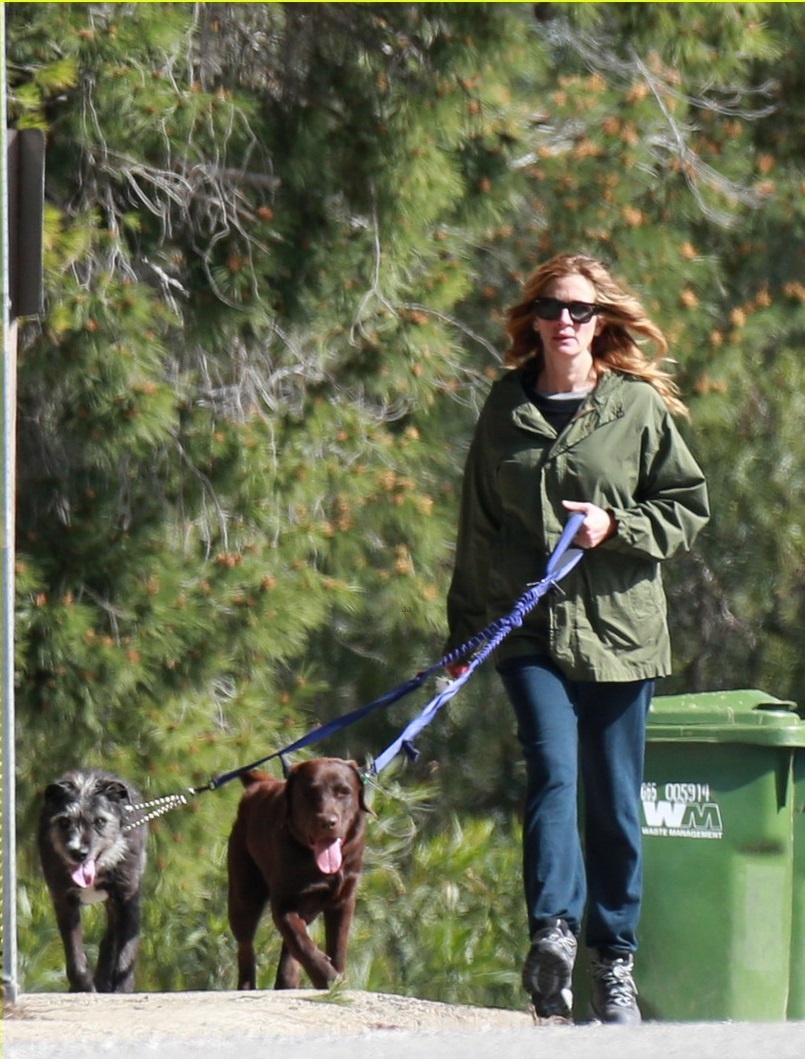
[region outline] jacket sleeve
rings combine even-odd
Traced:
[[[690,549],[694,540],[709,519],[709,503],[705,478],[669,413],[664,408],[656,417],[653,428],[646,432],[641,459],[640,485],[633,505],[620,510],[611,509],[616,521],[616,532],[601,547],[631,554],[652,560],[662,561]]]
[[[469,451],[463,478],[453,574],[447,598],[447,614],[449,633],[445,651],[451,651],[472,637],[487,625],[487,601],[490,552],[500,526],[500,504],[494,489],[494,468],[485,428],[485,418],[482,411]]]

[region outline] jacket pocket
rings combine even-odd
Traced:
[[[588,613],[592,630],[601,643],[617,652],[653,651],[667,635],[667,606],[659,571],[653,564],[646,570],[646,564],[618,564],[622,568],[609,571],[610,576],[602,584],[589,586]]]

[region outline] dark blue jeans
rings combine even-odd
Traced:
[[[586,945],[599,950],[635,951],[642,890],[641,832],[639,814],[640,789],[643,773],[646,719],[653,692],[653,680],[620,683],[571,681],[550,660],[536,655],[503,661],[498,670],[517,717],[518,733],[526,764],[527,785],[523,830],[523,871],[530,935],[548,919],[562,917],[578,935],[587,904]],[[579,772],[584,792],[584,843],[582,848],[577,812]]]

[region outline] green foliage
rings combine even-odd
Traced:
[[[16,638],[20,835],[32,835],[39,789],[72,763],[102,764],[131,777],[148,797],[183,789],[289,743],[310,727],[374,698],[440,657],[460,470],[477,409],[500,362],[502,313],[537,260],[572,246],[603,256],[639,293],[668,334],[681,388],[693,415],[688,435],[709,476],[715,514],[694,555],[668,565],[677,672],[667,690],[753,686],[798,699],[803,680],[802,439],[805,232],[800,4],[318,4],[167,5],[14,4],[6,9],[11,122],[46,129],[45,317],[22,327],[20,359]],[[517,1007],[516,971],[524,943],[515,819],[522,788],[519,752],[499,681],[483,672],[418,740],[422,759],[382,779],[353,947],[351,985]],[[154,823],[146,891],[141,988],[223,988],[232,982],[232,948],[225,921],[223,850],[237,797],[228,787]],[[20,897],[24,988],[62,988],[61,955],[31,847],[23,847]],[[320,748],[362,761],[381,751],[423,701],[427,690]],[[265,930],[265,966],[273,963],[271,931]]]
[[[365,975],[365,988],[387,992],[392,981],[396,992],[449,1003],[477,1003],[480,996],[491,1006],[506,1008],[523,1007],[524,999],[519,990],[519,972],[524,950],[524,916],[520,874],[519,829],[490,819],[463,819],[453,816],[434,835],[418,837],[407,855],[397,855],[394,871],[369,869],[365,876],[354,934],[352,960],[358,975]]]

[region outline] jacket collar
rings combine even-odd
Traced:
[[[609,371],[603,374],[595,388],[582,404],[576,416],[556,441],[552,453],[557,454],[571,448],[592,433],[595,429],[624,415],[624,390],[625,380],[621,374]],[[531,401],[526,396],[522,386],[522,369],[519,370],[517,384],[519,396],[511,410],[512,420],[521,429],[548,437],[554,437],[554,431]]]

